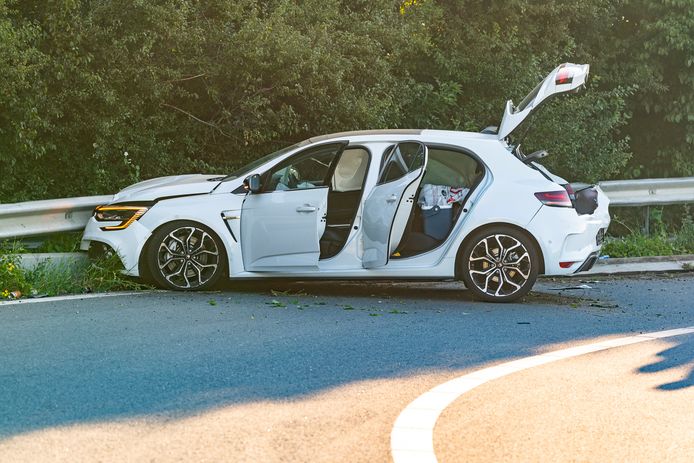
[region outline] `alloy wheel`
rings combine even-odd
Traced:
[[[166,235],[160,243],[157,254],[157,265],[162,277],[171,285],[179,289],[195,289],[204,285],[214,277],[220,264],[220,251],[215,240],[206,230],[193,226],[183,226],[173,230]]]
[[[531,275],[532,263],[530,253],[523,243],[514,237],[506,234],[495,234],[484,237],[477,242],[473,248],[468,261],[468,271],[473,284],[482,292],[491,297],[500,297],[511,296],[518,292],[524,287]]]

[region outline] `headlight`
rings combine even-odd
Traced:
[[[113,230],[121,230],[126,228],[136,220],[138,220],[149,208],[149,206],[131,205],[111,205],[109,206],[99,206],[95,209],[94,216],[95,220],[99,222],[120,222],[119,225],[101,227],[101,229],[106,231]]]

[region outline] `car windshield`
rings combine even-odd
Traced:
[[[300,142],[293,145],[286,147],[262,157],[238,169],[227,176],[221,181],[230,181],[246,175],[250,173],[262,165],[276,158],[281,156],[294,149],[306,144],[306,142]]]

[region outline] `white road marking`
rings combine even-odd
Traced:
[[[658,339],[694,333],[694,326],[613,339],[596,343],[583,345],[523,358],[473,372],[453,379],[437,386],[420,396],[408,405],[397,418],[391,433],[391,453],[395,463],[436,463],[437,459],[434,451],[433,433],[436,422],[443,411],[462,395],[476,387],[493,380],[530,368],[573,357],[617,347]]]
[[[128,296],[146,293],[150,291],[139,291],[137,292],[118,292],[98,293],[94,293],[75,295],[70,295],[50,297],[36,298],[22,299],[6,301],[0,301],[0,306],[8,305],[25,304],[48,302],[66,301],[98,298],[120,296]]]

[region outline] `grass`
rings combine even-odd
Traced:
[[[68,294],[80,294],[84,293],[142,289],[147,287],[122,274],[122,265],[120,259],[115,255],[101,259],[89,261],[85,263],[44,262],[32,270],[23,269],[20,264],[20,253],[24,251],[20,248],[14,247],[4,247],[0,254],[0,299],[16,298],[34,296],[54,296]]]
[[[687,216],[683,221],[681,227],[675,233],[669,234],[662,230],[649,236],[634,232],[622,237],[617,238],[608,236],[602,249],[602,253],[614,257],[668,256],[671,255],[694,253],[694,222]]]
[[[630,257],[653,256],[668,256],[682,253],[673,241],[663,236],[647,236],[637,233],[618,238],[607,237],[601,251],[603,255],[608,255],[611,257]]]

